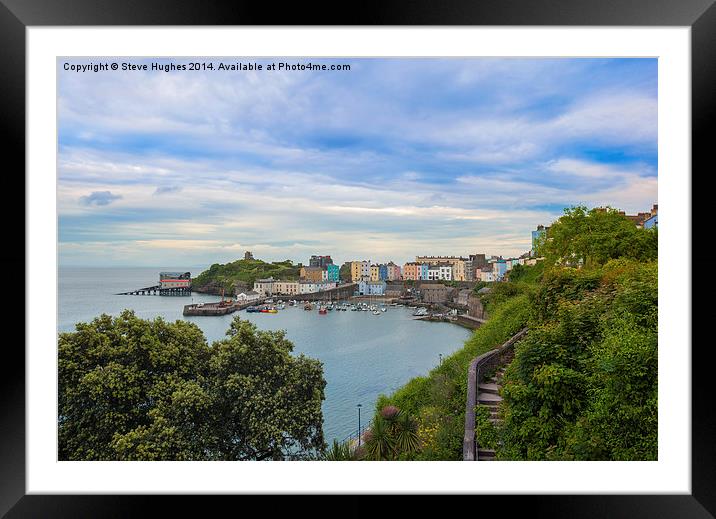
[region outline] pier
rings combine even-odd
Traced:
[[[192,292],[191,287],[191,277],[190,272],[160,272],[159,277],[159,284],[116,294],[117,295],[149,295],[172,296],[190,296]]]
[[[348,299],[353,296],[358,286],[356,283],[350,283],[337,286],[337,287],[318,292],[299,294],[288,294],[290,295],[274,294],[273,299],[286,301],[294,299],[296,300],[315,301],[334,301]]]
[[[149,287],[141,288],[126,292],[115,294],[118,295],[150,295],[173,296],[190,296],[192,292],[190,287],[180,287],[164,288],[160,285],[156,285]]]
[[[230,314],[247,308],[251,306],[259,306],[265,304],[266,298],[262,299],[243,303],[234,302],[230,303],[224,302],[200,303],[185,305],[183,309],[183,316],[217,316]]]

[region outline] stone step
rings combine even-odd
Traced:
[[[483,393],[478,391],[478,403],[490,404],[494,404],[502,401],[503,399],[499,395],[491,393]]]
[[[492,416],[487,420],[493,424],[499,424],[503,421],[496,416]]]
[[[478,385],[479,392],[482,393],[489,393],[498,394],[500,387],[498,384],[494,383],[483,383]]]
[[[495,450],[489,449],[483,449],[479,448],[477,452],[477,459],[480,461],[493,461],[495,458],[495,454],[496,456]]]

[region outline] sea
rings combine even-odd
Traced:
[[[135,267],[119,268],[61,266],[59,270],[58,291],[58,332],[73,331],[78,322],[89,322],[102,313],[115,316],[125,309],[132,309],[139,318],[152,319],[159,316],[168,321],[183,320],[195,323],[203,332],[209,343],[223,338],[233,318],[237,316],[255,323],[262,330],[286,330],[287,338],[294,343],[294,354],[302,354],[322,361],[326,383],[325,400],[322,407],[324,420],[324,436],[329,445],[333,439],[341,441],[357,431],[359,411],[363,426],[372,416],[376,400],[380,394],[389,394],[416,376],[426,375],[444,357],[461,348],[472,332],[452,323],[418,321],[412,318],[413,308],[388,306],[387,311],[375,316],[371,312],[349,311],[332,311],[320,316],[316,310],[306,312],[302,306],[290,307],[273,314],[237,312],[224,316],[182,316],[183,305],[221,300],[219,296],[194,293],[190,296],[116,295],[120,293],[157,284],[160,271],[189,271],[195,277],[203,268],[151,267]]]

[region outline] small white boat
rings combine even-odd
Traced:
[[[380,312],[378,310],[374,310],[372,311],[373,315],[380,315]]]

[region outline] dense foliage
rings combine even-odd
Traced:
[[[365,433],[364,438],[365,444],[362,459],[373,460],[389,460],[408,459],[419,450],[420,444],[418,433],[418,423],[408,413],[404,413],[397,406],[387,405],[375,415],[370,427]]]
[[[513,266],[511,270],[506,273],[507,279],[513,283],[519,283],[534,284],[540,281],[543,275],[545,262],[541,260],[532,266],[518,265]]]
[[[500,427],[489,426],[482,417],[478,418],[478,438],[497,447],[498,459],[539,460],[654,460],[657,455],[658,277],[658,234],[656,229],[642,229],[615,210],[576,208],[565,209],[565,215],[552,225],[540,247],[545,256],[545,270],[538,278],[537,290],[530,292],[529,336],[515,346],[515,360],[508,366],[503,385],[504,424]],[[530,278],[519,271],[509,277],[517,284]]]
[[[629,460],[654,460],[657,455],[657,387],[658,341],[657,319],[658,299],[656,262],[639,263],[633,260],[620,259],[611,261],[597,270],[556,269],[547,273],[532,302],[533,313],[528,337],[517,345],[514,360],[507,370],[503,392],[505,403],[504,427],[498,433],[503,444],[497,455],[503,459]]]
[[[602,265],[611,259],[626,258],[642,261],[656,260],[658,249],[657,245],[658,237],[657,229],[641,229],[625,216],[613,208],[595,208],[588,210],[584,205],[565,209],[563,216],[552,225],[538,245],[538,255],[545,257],[548,265],[581,266],[588,267]]]
[[[282,331],[259,331],[249,322],[234,318],[225,338],[209,346],[197,325],[182,321],[168,323],[160,318],[150,321],[137,318],[130,310],[115,318],[103,314],[89,323],[77,324],[76,331],[59,335],[59,460],[254,460],[316,457],[324,451],[321,408],[325,384],[320,361],[292,355],[293,346]]]
[[[347,262],[340,266],[339,273],[339,278],[341,282],[348,283],[352,281],[351,262]]]
[[[289,260],[269,263],[255,259],[243,259],[224,264],[214,264],[207,270],[198,275],[192,282],[194,287],[200,289],[204,287],[220,287],[226,290],[227,294],[232,293],[237,284],[244,284],[250,288],[256,280],[270,277],[283,280],[296,280],[299,276],[300,266],[294,264]]]

